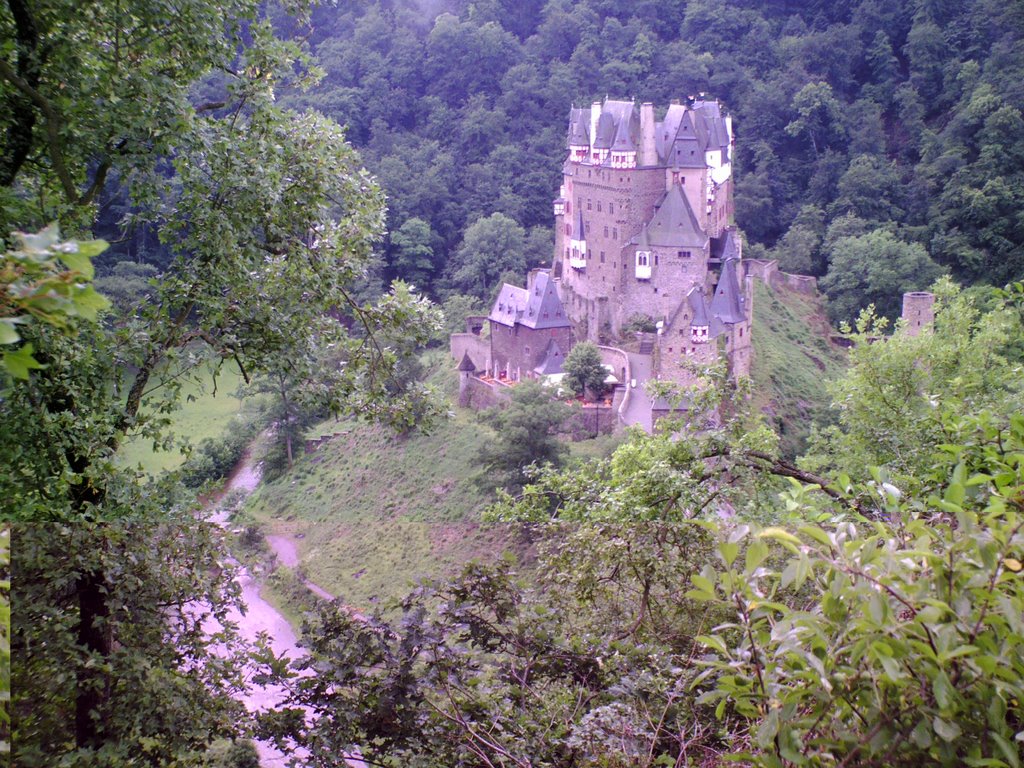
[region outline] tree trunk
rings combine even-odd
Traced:
[[[91,571],[80,576],[77,585],[79,609],[78,642],[83,654],[82,662],[78,668],[75,722],[75,733],[76,745],[80,748],[99,748],[105,739],[102,730],[102,710],[108,694],[108,681],[105,671],[87,663],[92,656],[99,656],[104,661],[109,657],[112,647],[112,631],[107,597],[108,587],[105,575],[99,571]]]

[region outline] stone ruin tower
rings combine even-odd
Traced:
[[[659,327],[654,355],[656,375],[673,380],[686,380],[685,359],[708,363],[725,354],[735,377],[749,374],[752,289],[741,262],[741,242],[732,224],[734,211],[731,165],[734,144],[731,119],[717,101],[700,99],[689,105],[672,104],[658,121],[653,104],[608,100],[570,111],[562,187],[554,205],[556,237],[553,271],[567,315],[574,325],[576,338],[606,343],[622,337],[624,327],[637,315],[652,319]]]
[[[905,323],[904,331],[907,335],[915,336],[930,329],[934,321],[934,306],[935,298],[934,294],[927,292],[908,292],[903,295],[903,303],[901,316]]]

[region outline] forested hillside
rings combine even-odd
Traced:
[[[770,254],[787,270],[823,276],[837,317],[847,318],[871,300],[894,316],[899,291],[911,274],[924,284],[945,268],[961,281],[1001,284],[1024,273],[1024,6],[999,0],[800,2],[625,2],[552,0],[419,3],[398,1],[321,6],[305,31],[327,76],[317,88],[286,97],[292,103],[322,111],[342,123],[389,196],[388,239],[384,246],[383,276],[405,278],[435,295],[482,291],[470,277],[485,264],[491,278],[550,260],[551,199],[557,194],[568,108],[607,96],[666,104],[704,91],[720,99],[734,115],[737,137],[737,221],[750,240],[747,256]]]

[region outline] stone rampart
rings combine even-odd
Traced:
[[[452,358],[457,364],[461,362],[463,356],[467,351],[478,372],[490,369],[490,347],[489,340],[472,333],[459,333],[450,335],[450,350]]]

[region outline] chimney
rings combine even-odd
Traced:
[[[655,138],[655,124],[653,103],[646,102],[641,105],[640,116],[641,146],[639,165],[645,167],[657,165],[657,156]]]
[[[601,102],[595,101],[592,105],[590,115],[590,133],[589,137],[590,141],[590,148],[591,156],[587,161],[591,162],[594,151],[594,146],[596,135],[598,122],[601,111]]]

